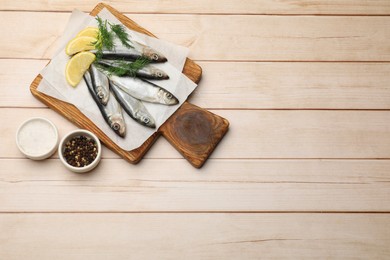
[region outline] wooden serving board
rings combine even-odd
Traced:
[[[81,128],[86,129],[96,134],[103,143],[110,149],[131,163],[136,163],[140,161],[145,154],[161,134],[196,168],[200,168],[204,163],[227,131],[230,123],[225,119],[206,110],[186,102],[150,137],[138,148],[130,151],[123,150],[109,138],[90,120],[79,111],[75,106],[39,92],[37,89],[42,79],[42,75],[38,75],[31,84],[30,89],[32,94],[39,100]],[[154,37],[154,35],[131,20],[110,6],[100,2],[90,13],[92,16],[96,16],[105,7],[112,13],[126,26],[131,29],[148,35]],[[197,84],[200,80],[202,72],[201,67],[191,60],[187,59],[182,72],[189,78]]]

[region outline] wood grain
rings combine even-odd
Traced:
[[[114,7],[123,12],[140,13],[202,13],[225,14],[315,14],[329,15],[331,14],[344,15],[348,14],[357,15],[390,15],[390,3],[386,0],[372,0],[368,1],[362,0],[302,0],[298,1],[290,0],[279,1],[275,0],[248,0],[239,2],[235,0],[215,0],[211,2],[206,0],[199,0],[195,1],[185,0],[167,0],[163,1],[155,0],[142,1],[130,0],[125,1],[117,0],[110,0],[109,3]],[[36,0],[26,5],[23,0],[3,0],[0,6],[0,10],[64,11],[71,11],[75,8],[88,12],[96,5],[96,1],[90,0],[76,1],[78,0],[52,0],[49,5],[47,0]]]
[[[166,123],[163,124],[159,130],[164,137],[195,167],[198,168],[202,167],[208,157],[209,157],[228,130],[229,122],[225,119],[206,110],[185,102]]]
[[[202,82],[190,99],[191,103],[210,109],[336,109],[390,109],[390,73],[390,63],[315,62],[198,62],[203,69]]]
[[[25,159],[2,159],[0,175],[0,212],[268,212],[272,211],[279,212],[390,212],[390,185],[388,173],[390,168],[390,160],[236,160],[224,160],[210,159],[203,167],[201,172],[190,165],[183,159],[144,159],[137,167],[119,159],[103,159],[96,170],[89,174],[73,174],[63,167],[58,159],[47,160],[44,164]]]
[[[339,16],[335,17],[321,16],[268,16],[246,15],[229,16],[209,15],[172,15],[150,14],[132,14],[127,16],[149,30],[159,38],[190,48],[190,58],[194,60],[255,61],[368,61],[390,61],[390,52],[388,47],[390,43],[390,17],[347,17]],[[0,33],[7,36],[6,40],[0,42],[0,58],[28,58],[39,59],[52,57],[55,49],[54,43],[62,33],[70,13],[22,12],[0,12]],[[36,44],[23,44],[29,42]]]
[[[16,149],[14,135],[18,124],[32,116],[44,116],[54,121],[59,128],[61,136],[77,127],[34,99],[27,87],[54,52],[56,41],[62,32],[73,7],[89,12],[97,2],[68,0],[2,0],[0,4],[0,33],[7,36],[0,41],[0,210],[0,259],[7,259],[193,259],[389,259],[390,225],[389,180],[390,163],[389,94],[389,39],[390,0],[246,0],[242,1],[114,0],[108,2],[119,10],[128,12],[127,16],[155,33],[158,37],[191,48],[190,55],[204,70],[202,82],[190,99],[196,105],[208,108],[232,122],[230,130],[201,170],[194,169],[164,138],[159,138],[152,149],[138,165],[130,165],[105,147],[103,153],[104,157],[96,170],[84,176],[68,172],[56,158],[37,163],[24,158]]]
[[[390,158],[390,127],[388,123],[390,119],[390,111],[353,111],[281,110],[272,111],[262,110],[210,110],[229,120],[231,124],[229,131],[213,153],[210,158],[337,158],[380,158]],[[60,136],[76,127],[49,109],[26,109],[2,108],[0,112],[0,121],[7,124],[0,124],[0,132],[3,138],[3,144],[0,148],[0,157],[23,158],[14,143],[14,137],[18,126],[25,120],[33,116],[41,116],[46,117],[54,122],[60,130]],[[146,154],[144,158],[181,158],[180,154],[167,142],[162,139],[155,142],[153,149]],[[105,150],[102,157],[111,157],[115,156]]]
[[[238,63],[230,62],[198,62],[204,71],[201,83],[190,97],[190,102],[204,108],[211,109],[343,109],[390,109],[390,87],[388,83],[390,79],[390,63],[336,63],[306,62],[299,63],[291,62],[242,62]],[[27,89],[35,75],[47,64],[48,60],[4,59],[0,59],[0,107],[44,107],[45,105],[35,99]]]
[[[2,254],[7,259],[23,259],[27,258],[42,259],[105,259],[109,258],[124,259],[258,259],[260,255],[265,258],[276,259],[293,259],[310,258],[314,256],[332,259],[343,259],[366,258],[385,259],[390,257],[389,241],[390,237],[390,218],[388,214],[283,214],[128,214],[1,214],[0,218]]]

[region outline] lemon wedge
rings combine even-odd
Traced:
[[[96,39],[98,35],[98,31],[99,32],[98,28],[94,27],[88,27],[84,29],[78,33],[76,37],[86,36],[90,37],[94,37]]]
[[[95,48],[93,44],[96,40],[96,38],[88,36],[79,36],[81,37],[76,37],[70,41],[69,42],[66,47],[65,50],[66,54],[68,55],[72,55],[79,52],[84,51],[96,49]]]
[[[65,72],[65,76],[67,81],[71,86],[75,87],[78,85],[87,69],[89,68],[92,63],[95,59],[96,58],[94,54],[90,52],[85,51],[77,54],[72,57],[68,62],[66,66]]]

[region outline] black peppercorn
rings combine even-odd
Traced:
[[[97,145],[94,140],[84,136],[76,136],[66,142],[64,152],[63,150],[63,155],[68,164],[75,167],[84,167],[88,165],[94,161],[97,156]]]

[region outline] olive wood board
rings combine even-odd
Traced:
[[[103,144],[126,160],[131,163],[138,163],[161,134],[196,168],[200,168],[205,162],[217,145],[227,131],[230,123],[225,119],[206,110],[186,102],[151,136],[139,147],[130,151],[123,150],[106,135],[89,119],[83,114],[73,105],[44,94],[38,91],[37,89],[43,77],[39,74],[33,81],[30,87],[31,93],[40,101],[79,127],[86,129],[96,134]],[[100,2],[91,12],[90,15],[95,16],[105,7],[113,14],[126,26],[131,29],[145,34],[154,37],[154,35],[121,13],[110,6]],[[182,72],[190,79],[196,83],[200,81],[202,71],[201,67],[191,60],[187,58]]]

